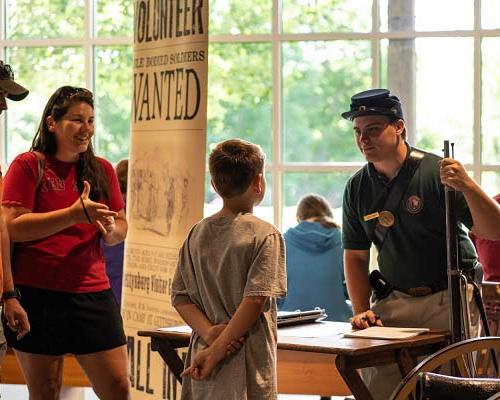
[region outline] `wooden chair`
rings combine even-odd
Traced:
[[[491,349],[496,350],[497,360],[500,349],[500,337],[482,337],[467,340],[453,344],[445,348],[426,358],[420,363],[405,377],[392,394],[391,400],[406,400],[411,396],[413,396],[420,373],[439,371],[442,366],[455,365],[460,377],[473,378],[499,378],[498,372],[492,366],[492,359],[489,355]],[[468,367],[467,360],[474,359],[475,368],[472,372]],[[478,357],[478,354],[484,354],[484,357]]]
[[[488,400],[500,400],[500,392],[498,392],[498,393],[490,397]]]
[[[470,378],[456,377],[426,372],[420,372],[416,388],[416,394],[417,400],[487,400],[493,395],[500,392],[500,379],[484,378]]]
[[[488,320],[491,336],[500,336],[500,282],[489,282],[487,281],[482,283],[482,294],[485,307],[486,315]]]

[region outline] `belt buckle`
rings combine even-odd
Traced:
[[[416,297],[426,296],[427,295],[432,294],[432,288],[428,286],[422,286],[420,287],[416,287],[407,289],[407,293],[411,296]]]

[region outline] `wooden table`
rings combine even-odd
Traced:
[[[343,333],[352,331],[348,323],[322,322],[287,328],[279,328],[278,333],[278,389],[280,393],[313,394],[324,396],[340,396],[352,393],[357,400],[373,400],[357,369],[397,362],[403,377],[417,364],[417,357],[433,353],[447,344],[448,339],[446,333],[428,333],[404,340],[388,340],[353,338],[344,338]],[[167,330],[156,330],[138,331],[139,336],[151,337],[151,350],[158,351],[175,377],[181,382],[180,374],[183,369],[183,363],[175,349],[188,346],[190,334],[186,327],[174,327]],[[319,372],[325,368],[330,372],[326,375]],[[330,381],[330,385],[318,381]]]

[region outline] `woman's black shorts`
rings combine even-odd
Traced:
[[[111,289],[99,292],[85,293],[70,293],[53,291],[23,286],[18,286],[21,296],[20,303],[28,314],[31,330],[25,337],[17,341],[15,332],[8,327],[4,317],[3,321],[5,334],[9,346],[24,352],[37,354],[52,355],[62,355],[67,353],[78,354],[89,354],[114,348],[125,344],[126,342],[120,310]]]

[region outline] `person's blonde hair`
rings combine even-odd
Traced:
[[[339,225],[334,220],[332,211],[327,199],[324,197],[318,194],[311,193],[302,197],[299,201],[297,208],[296,217],[299,222],[313,218],[315,222],[318,222],[326,228],[339,228]]]

